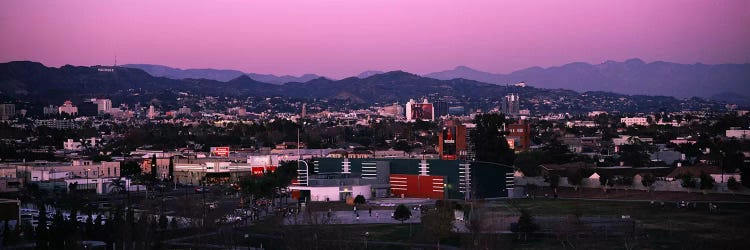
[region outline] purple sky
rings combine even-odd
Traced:
[[[489,72],[504,73],[532,66],[554,66],[577,61],[599,63],[608,60],[622,60],[638,57],[648,62],[658,60],[686,63],[750,63],[750,0],[695,0],[531,1],[413,1],[367,0],[315,1],[309,0],[281,1],[56,1],[2,0],[0,4],[0,61],[25,60],[39,61],[49,66],[112,64],[117,54],[118,64],[135,63],[160,64],[183,68],[208,68],[236,69],[248,72],[282,74],[316,73],[331,77],[351,76],[366,70],[403,70],[422,74],[464,65]]]

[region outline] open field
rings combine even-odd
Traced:
[[[706,203],[698,203],[696,208],[678,208],[674,202],[668,203],[663,207],[658,203],[652,206],[649,202],[582,201],[576,200],[565,200],[537,199],[535,200],[516,200],[511,202],[510,206],[519,209],[528,209],[534,216],[569,216],[573,214],[578,214],[583,217],[608,217],[615,218],[624,215],[630,216],[636,222],[635,235],[627,241],[637,249],[739,249],[749,243],[750,229],[745,225],[750,219],[750,204],[720,204],[718,212],[710,213]],[[588,246],[595,248],[625,248],[625,238],[615,242],[598,238],[589,238],[575,239],[579,245]],[[538,245],[542,246],[557,240],[553,238],[540,240],[528,246]]]
[[[745,245],[750,244],[750,229],[745,225],[750,219],[750,204],[719,204],[718,212],[710,212],[706,203],[697,203],[697,207],[678,208],[674,202],[666,203],[663,208],[659,203],[653,205],[644,201],[615,201],[561,200],[537,198],[487,202],[476,202],[475,207],[486,215],[485,221],[491,221],[491,216],[517,216],[520,210],[525,209],[538,219],[546,233],[537,233],[525,240],[519,240],[515,234],[490,234],[454,233],[441,239],[441,248],[484,249],[649,249],[743,249]],[[364,249],[364,233],[369,232],[367,249],[436,249],[436,241],[421,224],[391,224],[313,225],[281,226],[281,220],[270,218],[249,227],[226,228],[223,233],[200,239],[204,243],[215,243],[230,242],[242,246],[263,244],[265,248],[274,249],[285,248],[291,246],[307,246],[302,249],[349,249]],[[602,233],[602,228],[616,224],[624,215],[629,216],[628,225],[635,225]],[[559,227],[569,222],[573,218],[580,218],[576,227]],[[591,223],[599,221],[606,224]]]
[[[558,195],[562,198],[579,198],[602,199],[642,200],[669,201],[708,201],[731,202],[750,202],[750,195],[732,194],[704,193],[699,190],[692,192],[670,192],[666,191],[648,192],[641,190],[632,190],[610,189],[606,192],[598,188],[585,188],[578,190],[571,188],[558,188]],[[537,197],[544,197],[546,193],[551,198],[554,193],[552,189],[546,187],[535,192]]]

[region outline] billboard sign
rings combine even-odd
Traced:
[[[443,129],[442,134],[442,156],[443,160],[457,160],[456,133],[456,127],[448,127]]]
[[[416,103],[412,105],[411,111],[411,115],[412,119],[417,120],[433,120],[433,104],[429,103]]]
[[[210,154],[213,156],[224,157],[228,157],[229,155],[229,147],[211,147],[210,150]]]

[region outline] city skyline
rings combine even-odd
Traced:
[[[743,28],[750,20],[750,1],[613,1],[609,2],[579,1],[572,3],[537,1],[520,3],[479,1],[471,3],[410,1],[401,3],[314,1],[291,4],[287,2],[246,3],[229,1],[219,3],[145,2],[113,3],[82,1],[60,3],[7,1],[0,4],[0,31],[6,34],[6,41],[0,44],[0,61],[31,60],[57,67],[67,64],[80,65],[112,65],[116,56],[118,64],[137,63],[159,64],[182,68],[236,69],[246,72],[294,75],[313,73],[335,78],[351,76],[367,70],[402,70],[423,74],[449,69],[462,65],[492,73],[506,73],[534,66],[548,67],[573,62],[600,63],[609,60],[622,61],[632,58],[654,61],[713,64],[750,62],[750,30]]]

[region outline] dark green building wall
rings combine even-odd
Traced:
[[[494,164],[473,162],[471,166],[472,184],[476,198],[484,198],[507,197],[507,189],[506,178],[507,174],[513,172],[512,168],[499,166]],[[459,191],[460,161],[454,160],[428,159],[429,175],[445,176],[446,182],[446,192],[449,199],[464,199],[464,194]],[[350,163],[350,172],[358,174],[362,172],[362,162],[389,162],[391,174],[410,174],[414,175],[419,174],[419,165],[422,159],[413,159],[371,158],[366,158],[362,159],[349,159]],[[317,158],[313,160],[315,165],[313,168],[317,173],[340,173],[343,168],[343,158]]]

